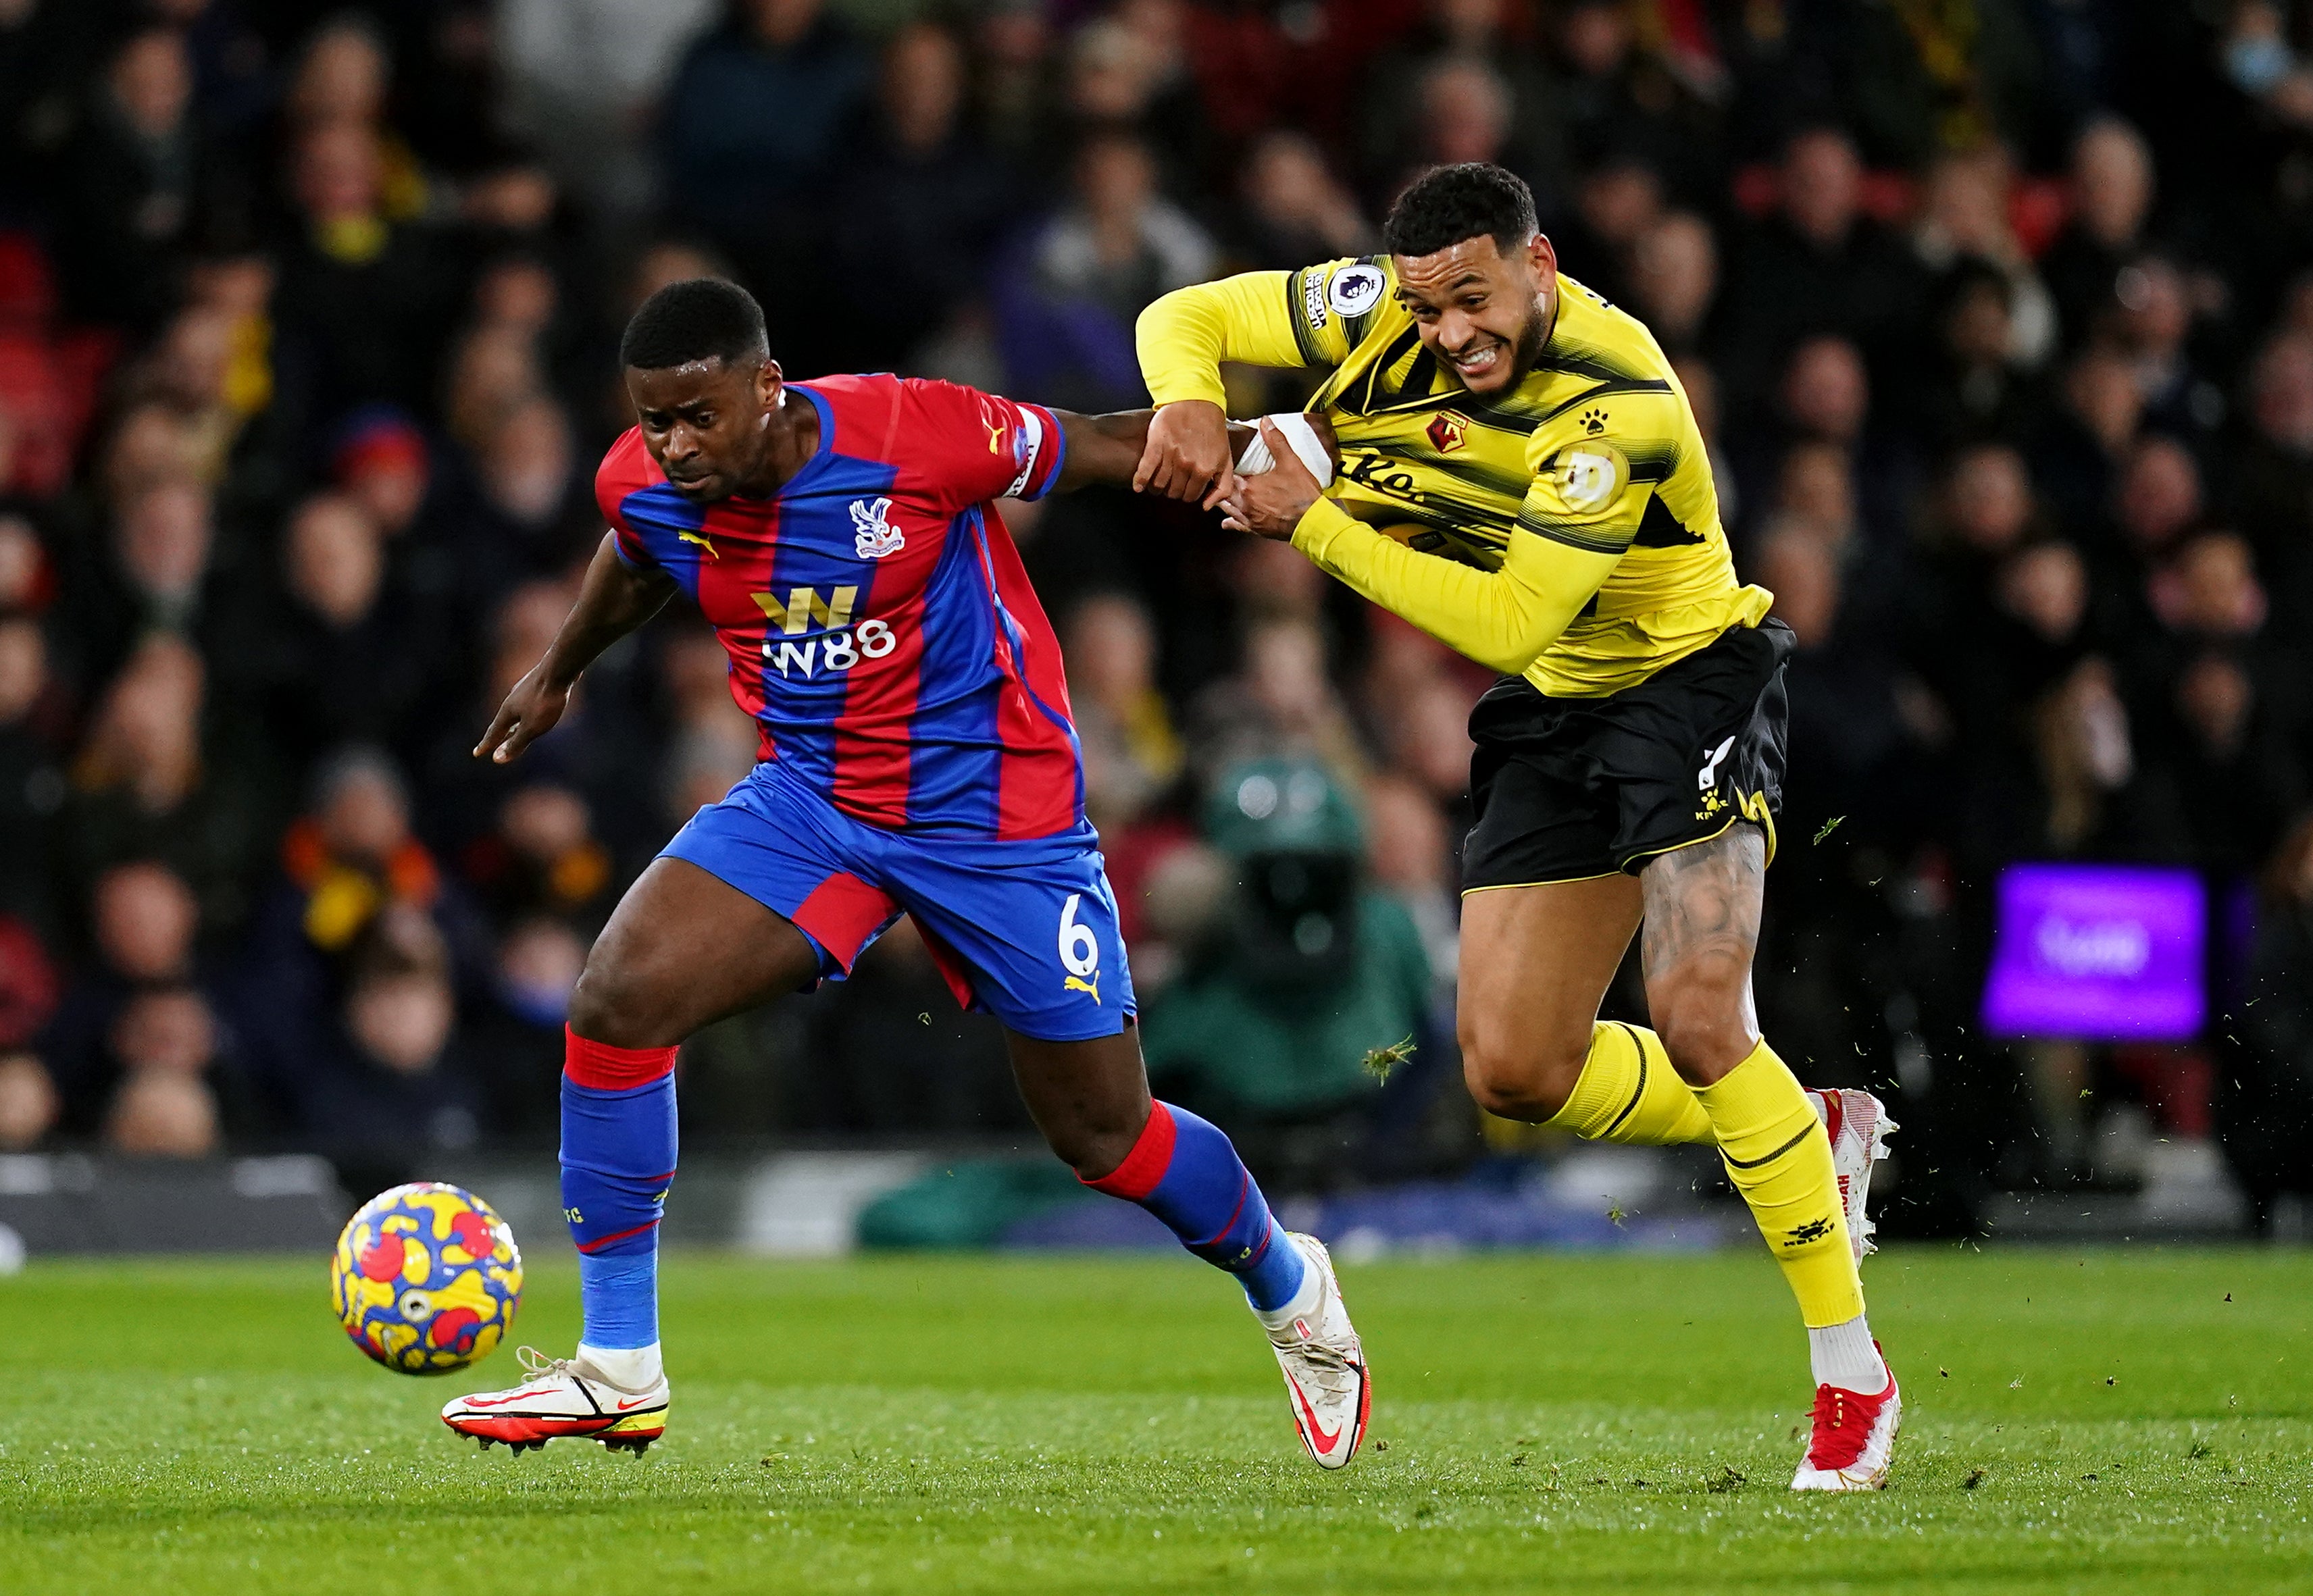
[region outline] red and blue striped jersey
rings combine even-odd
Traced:
[[[993,500],[1042,495],[1058,478],[1066,443],[1053,413],[946,382],[866,374],[788,384],[818,411],[818,451],[775,495],[694,505],[668,486],[636,428],[610,449],[596,477],[597,499],[629,566],[666,570],[696,601],[726,647],[733,696],[760,726],[760,754],[858,820],[893,830],[959,832],[1007,839],[1047,837],[1082,823],[1082,767],[1057,642]]]

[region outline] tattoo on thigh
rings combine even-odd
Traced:
[[[1755,950],[1760,928],[1765,858],[1763,836],[1754,825],[1737,824],[1711,841],[1673,850],[1650,862],[1641,872],[1644,903],[1641,960],[1649,975],[1701,958],[1733,960],[1747,969]]]

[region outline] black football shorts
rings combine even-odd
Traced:
[[[1754,627],[1739,626],[1636,686],[1596,699],[1549,697],[1523,678],[1505,677],[1482,697],[1472,715],[1473,823],[1464,855],[1464,891],[1566,881],[1640,871],[1652,856],[1718,836],[1740,820],[1749,820],[1764,829],[1771,858],[1786,760],[1787,710],[1784,668],[1795,641],[1788,626],[1771,618]]]

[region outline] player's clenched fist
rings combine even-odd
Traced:
[[[1149,425],[1145,447],[1132,483],[1136,491],[1152,492],[1173,499],[1195,502],[1210,510],[1235,487],[1232,451],[1226,416],[1220,406],[1206,400],[1188,399],[1158,406]]]

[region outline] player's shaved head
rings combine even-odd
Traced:
[[[630,319],[621,340],[620,356],[623,366],[642,371],[661,371],[696,364],[718,363],[730,366],[751,365],[769,358],[765,319],[760,304],[743,287],[719,278],[701,277],[671,282],[650,295]]]
[[[1517,384],[1542,357],[1557,312],[1556,261],[1551,244],[1539,230],[1532,191],[1517,175],[1488,163],[1465,163],[1432,170],[1410,187],[1394,206],[1384,230],[1397,278],[1396,297],[1413,317],[1422,342],[1473,393],[1500,393]]]

